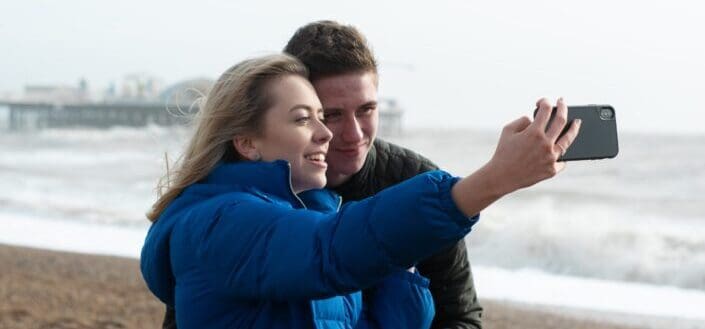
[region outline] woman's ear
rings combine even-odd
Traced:
[[[235,136],[232,141],[235,149],[240,155],[247,159],[251,161],[257,161],[261,160],[261,156],[255,145],[253,138],[245,136]]]

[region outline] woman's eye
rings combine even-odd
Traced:
[[[308,116],[303,116],[305,117],[300,117],[295,120],[298,123],[305,123],[309,121],[310,119],[310,117]]]

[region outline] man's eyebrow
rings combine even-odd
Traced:
[[[378,104],[378,102],[376,101],[369,101],[359,106],[358,108],[365,108],[375,106],[379,105]]]
[[[375,108],[378,104],[378,101],[371,101],[364,103],[359,106],[358,105],[358,109],[370,107],[375,106]],[[344,109],[341,107],[327,107],[323,109],[326,111],[341,111]]]

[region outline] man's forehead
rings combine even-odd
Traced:
[[[336,88],[346,88],[372,87],[376,88],[378,84],[377,74],[372,71],[364,71],[360,72],[351,72],[332,75],[317,78],[312,81],[313,85],[317,88],[322,87],[331,89]]]
[[[377,101],[377,92],[376,75],[373,73],[366,73],[352,73],[317,79],[313,84],[319,97],[326,107],[333,106],[356,106],[361,104],[342,104],[343,103],[363,103]],[[324,104],[333,102],[341,104]]]

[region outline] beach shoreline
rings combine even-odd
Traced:
[[[70,328],[74,329],[93,328],[160,328],[165,308],[147,289],[140,274],[138,260],[130,258],[64,252],[4,245],[0,245],[0,323],[0,328],[22,329],[27,328]],[[650,325],[621,322],[625,319],[611,318],[601,313],[582,310],[558,309],[507,301],[483,299],[485,328],[606,328],[611,329],[654,328]]]

